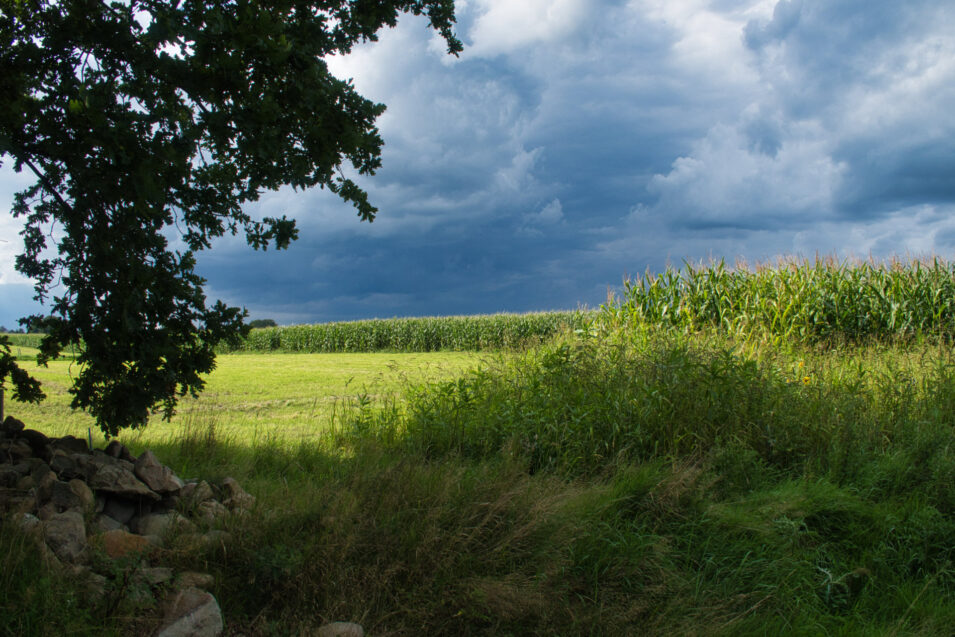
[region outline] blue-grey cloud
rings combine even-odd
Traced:
[[[930,252],[953,257],[955,241],[955,35],[955,6],[931,0],[900,2],[845,0],[646,0],[639,2],[600,0],[471,0],[459,3],[459,32],[467,47],[460,59],[450,58],[421,19],[405,19],[375,42],[331,63],[336,74],[353,78],[361,93],[389,106],[379,125],[385,142],[382,170],[360,180],[381,212],[373,224],[359,223],[352,210],[324,191],[266,193],[249,211],[256,215],[290,214],[299,220],[302,236],[288,251],[251,254],[243,240],[225,238],[199,260],[212,297],[248,307],[253,316],[292,322],[383,316],[537,310],[599,304],[623,275],[690,259],[767,259],[781,254],[900,255]],[[0,278],[9,270],[9,257],[0,264]]]

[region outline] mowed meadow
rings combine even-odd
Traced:
[[[290,441],[313,438],[327,430],[336,407],[350,401],[375,402],[394,397],[407,385],[456,376],[493,355],[519,351],[587,323],[590,315],[580,312],[553,312],[518,315],[499,315],[376,320],[256,329],[237,347],[220,349],[215,370],[207,379],[206,388],[198,398],[185,397],[170,423],[156,416],[145,429],[135,432],[142,444],[182,433],[212,427],[219,433],[246,442],[267,437]],[[18,418],[51,435],[93,436],[94,442],[102,442],[102,436],[87,413],[70,411],[68,390],[75,363],[70,353],[44,367],[32,366],[42,334],[10,334],[14,354],[42,383],[48,399],[39,405],[23,404],[14,407]]]
[[[149,446],[181,476],[215,479],[231,474],[258,498],[253,514],[223,522],[232,542],[219,547],[169,550],[168,563],[213,573],[230,635],[306,635],[327,621],[358,621],[369,635],[951,635],[955,614],[955,266],[940,260],[881,263],[815,260],[729,268],[721,262],[632,279],[598,311],[535,315],[380,321],[256,330],[238,352],[223,353],[202,397],[182,402],[178,417],[120,437],[137,452]],[[44,568],[26,541],[2,528],[2,630],[10,634],[124,634],[131,622],[153,611],[147,601],[129,598],[119,573],[100,609],[80,606],[68,580],[24,575]],[[84,434],[90,422],[67,409],[68,360],[41,371],[50,403],[36,408],[7,402],[7,411],[46,432]],[[28,359],[29,336],[17,345]]]
[[[398,395],[406,383],[431,381],[455,376],[479,363],[481,354],[476,352],[389,353],[319,354],[220,354],[217,358],[217,368],[206,380],[206,388],[198,398],[186,397],[180,403],[175,416],[168,423],[156,414],[145,429],[125,433],[123,439],[134,436],[140,444],[150,444],[198,430],[213,429],[218,435],[248,444],[263,438],[275,438],[290,443],[319,436],[327,431],[336,408],[351,400],[379,401]],[[94,445],[105,441],[88,413],[70,410],[69,386],[72,360],[57,360],[44,367],[27,367],[42,383],[48,399],[40,404],[8,404],[8,410],[26,423],[51,435],[93,436]],[[23,356],[35,356],[35,352],[22,347]]]

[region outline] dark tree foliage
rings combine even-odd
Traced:
[[[195,273],[196,255],[220,235],[243,233],[253,249],[284,248],[298,235],[293,219],[252,217],[241,208],[267,191],[291,184],[295,189],[324,186],[354,206],[360,219],[371,221],[376,213],[365,192],[342,172],[347,161],[357,174],[373,174],[379,166],[382,141],[374,123],[385,107],[362,98],[350,83],[331,76],[323,57],[348,51],[406,13],[426,15],[455,55],[462,47],[453,34],[454,0],[0,0],[0,159],[34,175],[37,182],[16,196],[12,215],[24,219],[24,253],[17,258],[17,270],[34,280],[37,298],[51,303],[51,315],[31,322],[47,331],[38,359],[42,364],[72,345],[79,347],[79,372],[71,389],[73,407],[89,410],[107,435],[145,424],[152,410],[170,417],[179,397],[202,390],[202,374],[213,370],[215,343],[242,335],[244,311],[217,302],[208,308],[201,278]],[[0,382],[10,379],[17,399],[39,401],[40,385],[18,367],[0,341]]]
[[[276,327],[277,325],[276,321],[272,319],[257,319],[249,322],[248,325],[251,328],[257,328]]]

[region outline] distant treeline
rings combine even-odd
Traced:
[[[594,312],[567,311],[523,314],[503,314],[467,316],[378,319],[253,329],[238,347],[223,349],[223,352],[245,351],[250,352],[266,352],[275,351],[316,353],[392,351],[399,352],[466,351],[512,349],[545,340],[563,330],[582,329],[594,316]]]

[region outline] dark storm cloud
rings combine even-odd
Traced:
[[[243,240],[225,239],[199,260],[212,297],[248,307],[254,317],[296,322],[381,316],[519,311],[598,304],[624,274],[709,258],[767,259],[782,254],[899,255],[932,252],[955,257],[955,36],[955,5],[935,1],[781,0],[643,0],[639,2],[585,0],[471,0],[459,3],[459,32],[467,47],[460,59],[449,58],[421,20],[408,19],[331,67],[342,77],[353,77],[360,92],[389,106],[379,123],[385,143],[382,168],[374,178],[360,180],[381,212],[373,224],[358,223],[353,211],[325,191],[268,193],[249,210],[255,215],[287,214],[299,220],[301,238],[287,252],[250,253]],[[16,282],[0,243],[7,283]]]
[[[245,303],[254,316],[267,316],[288,322],[308,320],[310,316],[320,315],[326,320],[379,316],[435,314],[434,296],[439,291],[443,303],[440,313],[470,313],[537,310],[563,306],[568,292],[567,285],[546,275],[553,263],[555,242],[569,252],[574,243],[567,239],[552,241],[533,233],[546,232],[545,225],[561,223],[553,208],[543,207],[530,227],[533,232],[522,235],[518,226],[503,227],[493,219],[472,223],[465,234],[457,225],[439,225],[426,232],[404,233],[375,237],[356,235],[341,237],[332,250],[323,240],[304,241],[290,251],[252,257],[261,260],[256,274],[233,288],[216,286],[214,292],[227,297],[239,296],[247,286],[259,291]],[[236,281],[228,272],[235,264],[228,258],[206,261],[203,272],[213,281]]]
[[[743,2],[613,4],[598,12],[587,2],[554,3],[547,29],[521,29],[519,8],[481,1],[462,13],[462,30],[470,47],[461,60],[448,65],[431,56],[413,28],[390,35],[353,68],[359,87],[390,105],[381,127],[387,143],[382,172],[366,184],[383,211],[373,226],[340,225],[306,240],[292,269],[315,274],[309,291],[296,296],[274,289],[275,312],[294,320],[531,309],[598,303],[623,274],[691,259],[748,257],[758,259],[786,253],[902,253],[951,247],[946,206],[951,205],[951,128],[941,112],[954,105],[940,88],[953,75],[944,55],[953,45],[944,28],[952,14],[929,5],[783,0],[762,13]],[[388,77],[362,84],[362,73],[388,59]]]

